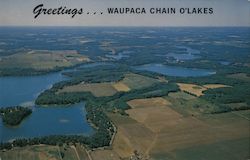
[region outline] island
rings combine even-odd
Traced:
[[[0,109],[0,114],[2,118],[3,123],[10,126],[14,126],[19,125],[22,121],[24,119],[32,113],[32,110],[30,108],[18,106],[13,107],[1,108]]]

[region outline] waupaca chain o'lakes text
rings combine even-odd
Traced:
[[[194,7],[196,8],[107,8],[108,15],[109,14],[174,14],[178,13],[183,14],[213,14],[213,8],[200,8]]]

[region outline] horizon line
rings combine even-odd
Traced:
[[[129,26],[123,25],[119,26],[119,25],[110,26],[106,25],[102,26],[86,26],[68,25],[0,25],[0,27],[87,27],[85,28],[89,27],[98,28],[105,27],[109,28],[114,27],[119,28],[144,28],[142,27],[149,28],[180,28],[186,28],[190,27],[197,28],[226,28],[224,27],[233,28],[238,28],[236,27],[243,28],[250,28],[250,26],[246,25],[238,26],[227,25],[223,26],[204,26],[190,26],[186,25],[180,26],[153,26],[147,25],[143,26]]]

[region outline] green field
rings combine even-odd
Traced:
[[[7,75],[28,75],[39,74],[64,68],[69,67],[75,66],[75,65],[90,61],[88,57],[85,56],[78,53],[77,51],[71,50],[54,51],[48,50],[31,50],[29,51],[23,52],[15,54],[9,56],[1,57],[0,62],[0,75],[4,76]]]

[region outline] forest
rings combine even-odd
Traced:
[[[16,106],[14,107],[0,108],[0,112],[2,119],[3,123],[7,125],[13,126],[17,125],[21,123],[23,119],[30,115],[32,112],[33,111],[29,108],[18,106]]]

